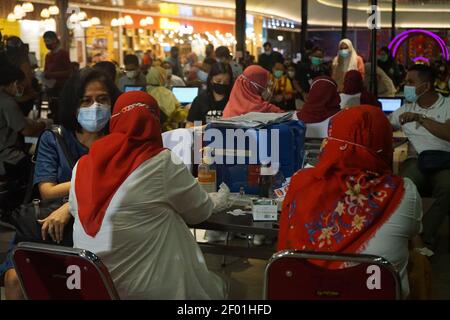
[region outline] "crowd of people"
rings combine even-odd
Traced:
[[[202,62],[191,52],[182,63],[179,48],[173,46],[168,57],[160,59],[147,52],[143,59],[133,54],[124,55],[123,72],[111,61],[102,61],[80,70],[74,67],[54,32],[47,32],[42,36],[49,51],[41,81],[36,81],[35,64],[30,57],[27,46],[17,37],[9,37],[0,54],[0,182],[20,181],[27,184],[31,160],[23,137],[40,135],[32,183],[41,200],[69,197],[69,201],[41,221],[43,239],[50,237],[56,243],[62,243],[65,228],[73,228],[73,246],[96,252],[107,266],[121,298],[136,299],[224,299],[227,294],[227,286],[222,279],[208,270],[202,254],[187,226],[207,220],[212,214],[214,203],[183,164],[173,164],[171,151],[163,148],[161,133],[181,126],[192,127],[197,122],[206,123],[217,118],[227,118],[253,112],[275,112],[294,111],[294,118],[305,123],[308,129],[316,124],[325,125],[324,143],[318,164],[313,168],[300,170],[292,177],[281,215],[278,248],[376,254],[387,258],[400,272],[404,297],[410,294],[407,271],[409,241],[423,255],[430,255],[436,245],[438,229],[450,211],[450,169],[437,160],[440,156],[427,151],[450,152],[450,129],[449,66],[445,61],[437,61],[431,65],[412,65],[406,70],[392,58],[388,48],[381,48],[377,66],[378,96],[367,90],[371,69],[347,38],[339,42],[335,59],[325,62],[325,51],[313,46],[297,65],[266,42],[257,64],[248,52],[239,61],[233,58],[228,48],[208,45]],[[398,175],[392,171],[392,130],[402,130],[409,140],[416,155],[403,164]],[[18,240],[12,239],[8,256],[0,271],[5,280],[7,299],[22,299],[23,295],[11,259],[11,253]],[[382,112],[377,97],[404,93],[407,104],[388,116]],[[190,106],[182,106],[170,88],[194,85],[201,90]],[[43,96],[49,102],[50,120],[30,116]],[[421,198],[428,191],[435,200],[427,215],[422,217]],[[60,125],[64,145],[47,129],[53,124]],[[9,207],[17,206],[22,200],[19,195]],[[124,92],[129,86],[142,88],[136,91]]]

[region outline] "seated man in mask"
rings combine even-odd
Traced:
[[[450,99],[439,95],[434,88],[435,77],[432,69],[425,65],[414,65],[408,71],[404,91],[405,99],[409,102],[389,116],[394,129],[402,129],[421,159],[421,152],[432,150],[444,151],[450,154]],[[434,168],[433,172],[424,172],[419,169],[417,158],[409,158],[402,165],[400,174],[411,179],[416,185],[421,193],[429,190],[435,201],[431,208],[424,217],[423,226],[423,238],[425,245],[432,248],[435,244],[438,231],[446,215],[450,213],[450,168],[443,166]],[[432,158],[428,158],[427,166],[432,165]]]

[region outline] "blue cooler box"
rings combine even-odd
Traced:
[[[259,194],[258,180],[261,164],[271,160],[272,142],[278,151],[278,159],[281,175],[285,178],[290,177],[303,166],[304,156],[304,146],[306,127],[303,122],[296,120],[292,120],[283,123],[270,125],[254,129],[240,129],[224,127],[217,123],[210,123],[206,128],[203,140],[204,145],[213,148],[216,162],[217,178],[217,188],[222,182],[226,183],[232,192],[239,192],[242,186],[247,194]],[[241,139],[239,144],[236,135],[245,136],[245,144]],[[278,140],[276,133],[273,137],[275,141],[272,141],[272,130],[278,130]],[[221,138],[216,139],[217,130],[221,132]],[[208,132],[209,129],[218,129],[213,131]],[[272,159],[271,164],[277,161]],[[257,145],[257,151],[254,149]]]

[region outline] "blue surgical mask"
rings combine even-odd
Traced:
[[[318,57],[313,56],[312,55],[311,60],[312,65],[317,66],[322,64],[323,63],[323,59]]]
[[[350,51],[347,49],[341,49],[340,51],[339,49],[339,54],[342,58],[346,58],[350,55]]]
[[[198,77],[200,81],[205,82],[207,82],[208,77],[208,73],[207,73],[202,70],[198,70],[197,74],[197,78]]]
[[[98,132],[102,130],[107,124],[111,117],[111,107],[107,105],[101,104],[95,102],[89,107],[80,108],[78,114],[77,119],[79,123],[83,129],[89,132]]]
[[[274,77],[277,79],[281,78],[283,76],[284,72],[281,70],[278,70],[274,71]]]
[[[415,86],[404,85],[404,94],[405,98],[408,102],[415,103],[425,92],[420,95],[417,95],[416,90],[417,90]],[[426,83],[422,83],[422,84],[417,87],[419,87]]]

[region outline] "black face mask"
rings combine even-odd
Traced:
[[[228,93],[229,91],[230,86],[229,85],[214,83],[212,85],[213,91],[220,95],[224,95]]]

